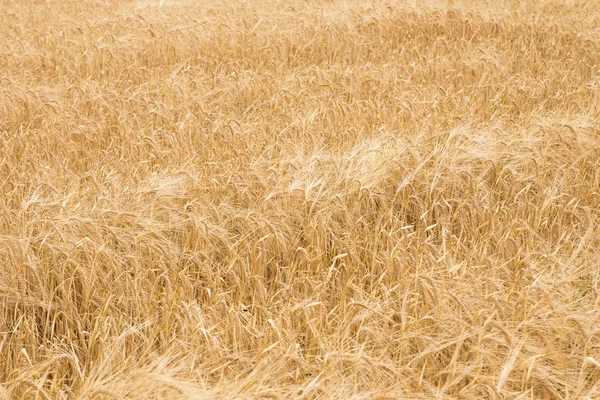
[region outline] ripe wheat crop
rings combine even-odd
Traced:
[[[600,2],[574,0],[486,1],[314,0],[98,1],[2,0],[0,4],[0,399],[263,399],[600,398]]]

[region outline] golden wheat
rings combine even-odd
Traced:
[[[589,1],[443,1],[407,2],[398,0],[54,1],[3,0],[0,11],[0,398],[80,399],[123,398],[355,398],[600,398],[600,35],[600,3]]]

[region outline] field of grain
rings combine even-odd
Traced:
[[[429,399],[436,398],[600,399],[600,2],[567,0],[503,1],[296,0],[64,1],[0,0],[0,399]]]

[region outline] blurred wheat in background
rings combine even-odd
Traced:
[[[398,1],[394,0],[74,1],[1,0],[0,9],[0,398],[79,399],[238,398],[373,399],[490,398],[600,398],[600,3],[593,1]]]

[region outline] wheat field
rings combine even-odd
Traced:
[[[499,1],[299,0],[59,1],[1,0],[0,9],[0,399],[500,399],[600,399],[600,2],[571,0]]]

